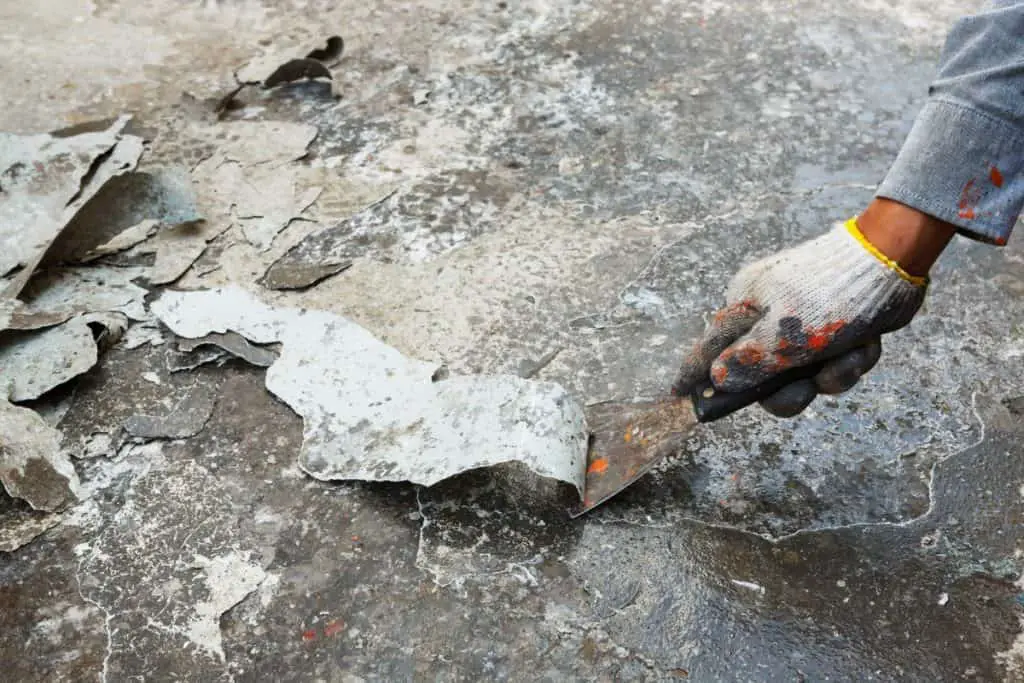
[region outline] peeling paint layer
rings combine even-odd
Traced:
[[[4,400],[0,400],[0,481],[10,496],[24,500],[36,510],[53,511],[78,497],[80,485],[77,474],[69,459],[61,452],[59,432],[47,426],[40,416],[32,410],[15,406]]]
[[[111,179],[134,169],[143,152],[143,140],[137,136],[122,134],[129,117],[121,117],[104,132],[89,132],[67,137],[48,135],[23,136],[3,135],[0,139],[0,174],[4,179],[4,191],[0,205],[0,277],[10,276],[4,284],[3,296],[15,298],[45,257],[49,248],[76,215]]]
[[[359,326],[333,314],[299,309],[273,309],[240,289],[225,289],[191,292],[167,292],[152,304],[153,313],[177,335],[191,338],[232,330],[257,343],[282,342],[282,356],[267,370],[267,387],[304,418],[304,440],[299,464],[310,476],[326,480],[408,481],[429,486],[463,471],[519,460],[539,474],[569,483],[582,492],[586,447],[586,427],[582,407],[558,385],[524,380],[516,376],[458,377],[435,381],[438,366],[406,357]]]

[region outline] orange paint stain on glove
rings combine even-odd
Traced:
[[[750,315],[757,312],[758,309],[753,300],[745,299],[728,306],[716,312],[713,319],[715,324],[720,324],[730,318]]]
[[[712,367],[711,375],[712,379],[715,384],[720,384],[724,382],[728,374],[728,370],[724,364]]]
[[[608,460],[605,458],[598,458],[593,460],[587,470],[588,474],[602,474],[606,472],[609,466]]]
[[[760,344],[752,342],[738,348],[735,355],[737,362],[744,366],[757,365],[763,362],[765,355],[764,351]]]
[[[814,351],[820,351],[826,347],[833,339],[847,324],[845,320],[842,320],[827,324],[816,330],[812,329],[807,329],[807,344],[808,348]]]

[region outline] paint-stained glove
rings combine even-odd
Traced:
[[[923,304],[928,279],[911,276],[872,246],[859,231],[854,218],[821,236],[743,268],[729,284],[726,307],[716,313],[703,336],[683,362],[674,390],[679,395],[686,395],[694,384],[710,376],[715,388],[732,393],[755,387],[786,370],[829,359],[815,378],[794,382],[761,402],[762,407],[779,418],[799,414],[819,393],[836,394],[850,389],[877,361],[881,352],[880,336],[906,326]]]

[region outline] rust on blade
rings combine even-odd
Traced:
[[[663,458],[677,450],[682,441],[697,423],[690,400],[674,398],[666,398],[647,402],[598,404],[587,408],[587,420],[591,430],[591,436],[584,490],[584,501],[569,513],[576,517],[604,502],[644,475]]]

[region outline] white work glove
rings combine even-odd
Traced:
[[[829,359],[814,378],[795,382],[760,402],[769,413],[786,418],[800,413],[819,393],[834,394],[846,391],[877,362],[881,352],[880,335],[906,327],[921,306],[927,289],[927,279],[911,276],[871,245],[859,231],[854,218],[821,236],[742,268],[729,285],[726,306],[715,314],[706,331],[683,362],[673,391],[685,396],[695,384],[709,377],[719,391],[736,392],[754,388],[784,371]]]

